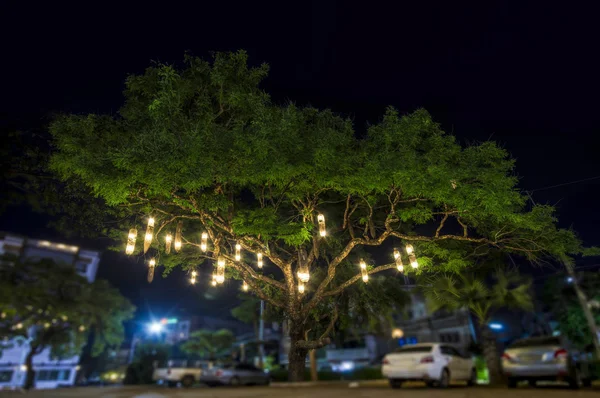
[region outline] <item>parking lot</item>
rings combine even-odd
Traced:
[[[274,386],[268,387],[214,388],[193,388],[189,389],[157,387],[152,386],[144,387],[140,386],[124,387],[94,387],[39,391],[31,391],[27,395],[31,397],[58,398],[84,397],[95,398],[183,398],[187,397],[206,398],[288,398],[362,398],[366,397],[383,398],[505,398],[510,394],[510,398],[554,398],[597,397],[600,392],[600,388],[585,389],[574,391],[558,386],[531,388],[524,387],[513,390],[483,387],[466,388],[461,386],[455,386],[443,390],[426,388],[418,384],[408,386],[398,390],[389,389],[383,382],[379,382],[351,388],[347,383],[325,384],[317,386],[301,387]],[[21,392],[0,392],[1,397],[23,396]]]

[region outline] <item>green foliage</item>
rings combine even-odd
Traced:
[[[506,271],[498,268],[493,274],[494,281],[491,285],[483,278],[475,273],[451,274],[444,274],[431,277],[424,277],[421,284],[421,289],[425,296],[430,310],[435,311],[442,309],[456,310],[462,308],[467,309],[477,317],[481,325],[487,324],[492,310],[496,308],[505,308],[522,309],[530,311],[534,308],[530,292],[531,282],[514,271]]]
[[[26,334],[29,329],[33,327],[31,347],[37,353],[50,346],[54,355],[60,357],[70,356],[79,352],[88,341],[90,334],[92,339],[92,355],[97,356],[107,348],[119,346],[124,338],[124,322],[133,317],[135,307],[116,290],[105,281],[101,280],[91,283],[76,273],[72,264],[62,264],[46,259],[37,261],[31,260],[22,261],[15,257],[5,257],[0,263],[0,311],[5,315],[0,322],[0,330],[4,336],[13,337]]]
[[[191,333],[190,338],[182,344],[181,349],[185,353],[198,355],[210,359],[216,359],[218,355],[221,355],[230,350],[235,340],[235,337],[231,331],[226,329],[221,329],[216,331],[201,329]]]
[[[558,330],[571,342],[579,348],[584,349],[592,344],[592,335],[590,331],[584,314],[575,292],[571,283],[568,283],[565,276],[561,275],[546,281],[542,295],[542,299],[553,313],[558,323]],[[592,272],[584,272],[577,275],[578,282],[586,295],[589,302],[600,302],[600,276]],[[597,306],[591,306],[591,310],[597,324],[600,324],[600,308]]]

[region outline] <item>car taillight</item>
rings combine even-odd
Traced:
[[[387,365],[391,364],[390,363],[390,361],[386,358],[384,358],[382,362],[382,364]]]
[[[510,361],[508,362],[513,362],[513,358],[508,354],[507,353],[503,353],[502,355],[502,359],[505,360]]]
[[[215,373],[216,376],[219,377],[223,374],[223,371],[221,370],[217,370]]]
[[[565,359],[568,357],[568,353],[567,350],[563,349],[558,349],[560,350],[555,351],[554,356],[555,359]]]
[[[424,356],[420,361],[420,363],[424,364],[425,363],[433,363],[434,361],[434,357],[432,356]]]

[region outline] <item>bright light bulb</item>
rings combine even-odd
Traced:
[[[323,214],[319,214],[318,213],[317,218],[319,229],[319,233],[321,237],[325,237],[327,233],[326,231],[325,218]]]
[[[402,273],[404,270],[404,266],[402,265],[398,265],[397,267],[398,271]]]
[[[79,327],[79,331],[82,332],[84,332],[86,329],[84,325],[80,325]]]
[[[190,279],[190,283],[193,284],[197,283],[196,282],[196,277],[194,276],[193,275]]]
[[[216,281],[219,285],[220,284],[224,283],[224,275],[217,275]]]
[[[249,285],[245,282],[247,281],[244,281],[242,286],[242,290],[246,292],[249,290]]]
[[[305,291],[305,285],[303,283],[299,283],[298,285],[298,289],[299,293],[303,294]]]
[[[128,238],[126,248],[126,254],[129,255],[133,254],[135,248],[135,244],[137,236],[137,230],[135,229],[130,229],[129,233],[128,234]]]
[[[153,235],[152,233],[146,233],[145,238],[146,241],[152,241]]]
[[[303,272],[300,272],[300,270],[297,274],[299,280],[304,283],[308,282],[310,277],[309,273],[307,271]]]
[[[365,261],[361,259],[359,264],[361,269],[366,271],[367,265]]]
[[[22,323],[18,323],[15,327],[17,329],[21,329],[23,328],[23,324]]]
[[[214,281],[211,281],[211,285],[213,286],[217,286],[217,284],[216,280],[212,280]]]
[[[155,219],[151,217],[148,220],[148,226],[149,226],[153,227],[155,223]]]
[[[416,257],[417,256],[412,255],[408,258],[410,259],[410,263],[413,269],[419,268],[418,267],[419,265],[417,260]]]
[[[398,249],[396,248],[395,247],[393,253],[394,259],[398,259],[400,257],[400,253]]]
[[[180,250],[182,246],[182,242],[181,241],[177,241],[174,243],[174,247],[176,251],[179,251]]]
[[[207,251],[207,247],[208,235],[205,231],[201,235],[201,243],[200,247],[203,252],[205,252]]]
[[[235,249],[235,259],[236,261],[240,261],[241,259],[241,246],[240,244],[236,244]]]
[[[407,254],[411,255],[414,251],[414,247],[410,244],[408,244],[405,246]]]
[[[149,261],[149,267],[155,267],[156,263],[156,262],[155,258],[151,258]]]
[[[225,267],[225,258],[220,256],[217,261],[218,267]]]
[[[262,268],[263,266],[263,257],[262,253],[257,253],[257,264],[258,268]]]
[[[192,274],[191,272],[192,277],[196,277],[197,275],[197,271],[192,271]]]
[[[363,274],[362,277],[362,279],[365,283],[368,282],[369,278],[368,274]]]
[[[170,244],[172,241],[172,236],[171,234],[167,234],[165,239],[167,244]]]

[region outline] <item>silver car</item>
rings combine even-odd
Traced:
[[[591,378],[587,371],[588,367],[584,366],[583,357],[575,350],[571,349],[567,343],[559,337],[539,337],[519,340],[510,345],[502,355],[502,367],[507,380],[508,388],[516,388],[518,381],[528,381],[531,386],[535,386],[536,382],[544,380],[568,382],[571,388],[578,388],[582,385],[587,386],[591,385]]]
[[[209,386],[224,385],[236,386],[243,385],[268,385],[270,382],[270,376],[262,370],[250,364],[240,363],[242,364],[224,365],[226,366],[217,367],[204,371],[200,378],[201,382]]]

